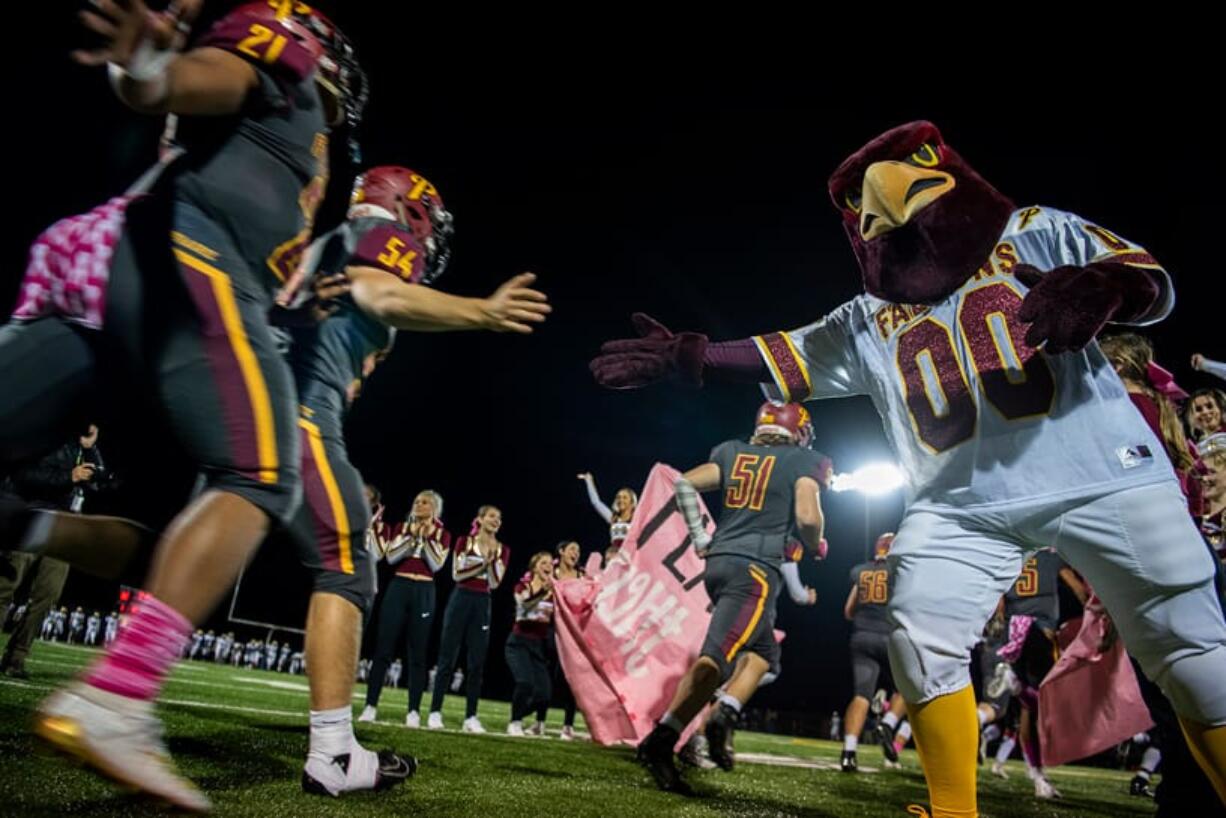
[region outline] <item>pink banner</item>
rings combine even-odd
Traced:
[[[1044,765],[1054,766],[1088,757],[1114,746],[1135,734],[1150,729],[1153,725],[1148,709],[1141,696],[1136,677],[1121,640],[1117,639],[1105,654],[1098,651],[1106,629],[1105,619],[1089,604],[1083,620],[1068,622],[1061,630],[1061,644],[1067,639],[1070,632],[1076,635],[1040,685],[1039,735]]]
[[[606,745],[622,742],[636,745],[651,731],[655,719],[663,715],[681,678],[698,656],[710,619],[709,600],[702,582],[704,563],[691,548],[688,532],[674,501],[673,482],[680,473],[664,464],[656,464],[648,478],[631,528],[619,554],[604,570],[580,579],[561,581],[555,588],[557,645],[562,667],[596,742]],[[697,718],[682,735],[683,742],[697,725]]]

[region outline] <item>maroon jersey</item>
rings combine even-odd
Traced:
[[[509,563],[510,549],[500,542],[496,559],[487,564],[480,552],[475,538],[465,536],[458,539],[453,550],[452,573],[458,587],[473,591],[487,593],[499,586],[505,575]]]
[[[451,545],[451,535],[436,520],[434,533],[428,536],[412,533],[408,522],[402,522],[391,526],[387,534],[385,550],[387,561],[395,567],[396,575],[421,580],[433,580],[433,574],[437,573],[445,564]]]
[[[531,586],[532,575],[525,573],[514,587],[514,594],[516,605],[516,612],[513,633],[532,638],[542,638],[548,635],[554,612],[554,601],[551,587],[546,586],[534,591]]]

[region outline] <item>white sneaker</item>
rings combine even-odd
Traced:
[[[1008,772],[1007,772],[1003,763],[998,761],[994,761],[991,767],[991,773],[999,778],[1007,780],[1009,776]]]
[[[1035,787],[1035,797],[1041,799],[1059,799],[1063,797],[1062,795],[1044,776],[1040,775],[1035,777],[1034,781]]]
[[[574,728],[569,725],[564,725],[561,731],[560,739],[564,741],[572,741],[575,739]]]
[[[472,716],[465,719],[462,726],[462,731],[466,733],[481,734],[487,733],[485,729],[476,716]]]
[[[406,727],[416,729],[420,728],[421,724],[420,716],[418,711],[410,711],[406,714],[405,725]]]
[[[437,730],[444,729],[444,725],[441,712],[437,711],[429,712],[427,723],[427,728],[431,730]]]
[[[185,810],[203,812],[211,810],[211,802],[195,785],[177,773],[162,740],[162,726],[146,703],[93,688],[81,682],[74,683],[54,693],[39,706],[34,727],[36,734],[60,751],[87,764],[106,776],[126,786],[146,792]]]
[[[368,723],[376,721],[377,711],[377,707],[366,705],[357,720],[359,723]]]
[[[542,737],[546,736],[546,726],[544,721],[538,721],[525,732],[529,735],[538,737]]]
[[[506,732],[508,736],[522,737],[526,735],[521,721],[512,721],[507,725]]]

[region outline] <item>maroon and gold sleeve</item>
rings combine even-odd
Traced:
[[[358,240],[347,265],[372,267],[387,271],[410,283],[415,283],[421,279],[425,268],[425,253],[413,235],[400,225],[388,221],[379,223],[364,232]]]
[[[275,78],[295,83],[302,81],[313,73],[317,64],[317,57],[283,25],[275,20],[255,16],[240,8],[219,20],[195,46],[218,48],[241,57]]]

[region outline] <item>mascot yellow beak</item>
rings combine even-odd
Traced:
[[[955,180],[950,174],[933,168],[920,167],[899,161],[882,161],[870,165],[864,175],[859,230],[863,241],[869,241],[906,224],[921,210],[955,187]]]

